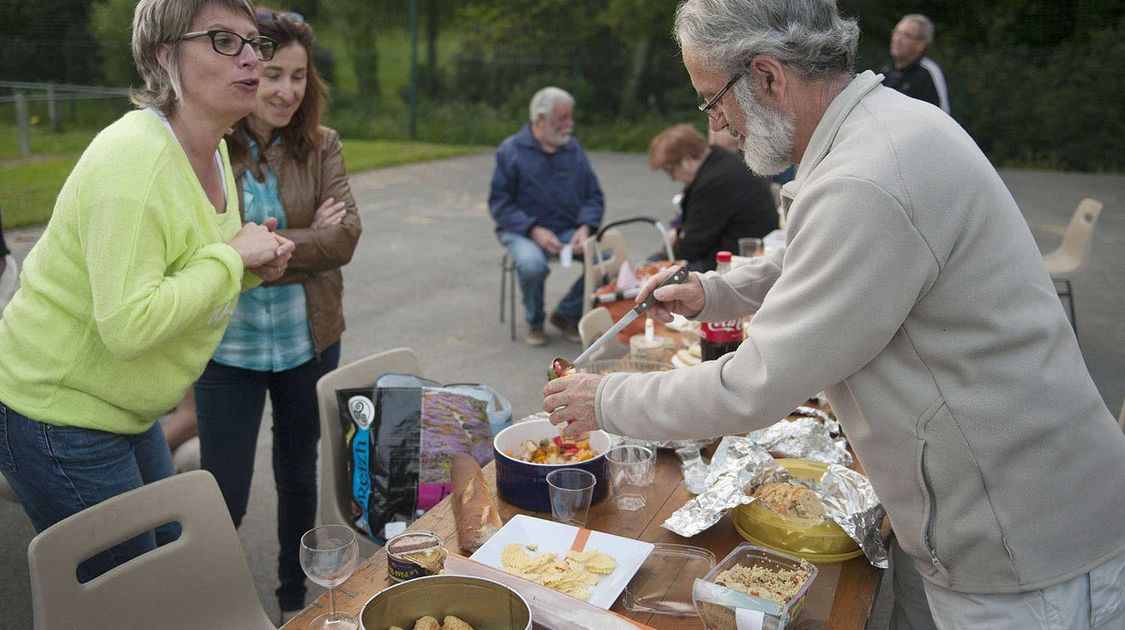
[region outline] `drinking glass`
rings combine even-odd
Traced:
[[[738,238],[739,255],[745,257],[752,257],[759,256],[764,254],[763,244],[763,240],[759,238],[750,237]]]
[[[586,521],[597,479],[592,473],[581,469],[569,468],[552,471],[546,476],[553,517],[556,521],[584,528]]]
[[[647,496],[653,484],[655,469],[655,453],[652,449],[638,445],[624,445],[609,449],[606,453],[614,501],[619,510],[634,511],[644,508],[647,504]]]
[[[358,622],[354,616],[343,613],[337,613],[334,596],[334,588],[348,579],[357,567],[359,560],[359,551],[355,530],[349,526],[337,525],[326,525],[311,529],[301,537],[300,564],[309,579],[321,586],[329,589],[331,606],[330,613],[315,618],[310,625],[310,630],[357,630]]]

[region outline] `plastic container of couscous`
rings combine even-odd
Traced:
[[[746,627],[758,622],[763,630],[785,630],[798,617],[810,587],[818,573],[817,567],[808,561],[787,554],[742,542],[702,578],[694,580],[693,601],[696,609],[708,630],[737,630],[741,619]]]

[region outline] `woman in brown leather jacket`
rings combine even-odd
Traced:
[[[273,405],[273,468],[278,497],[279,582],[277,593],[282,614],[304,608],[306,587],[298,557],[301,534],[314,526],[317,502],[316,465],[319,424],[315,384],[320,377],[338,366],[343,319],[341,266],[350,261],[362,229],[344,167],[339,134],[319,125],[327,91],[313,64],[314,34],[299,14],[258,11],[258,30],[278,43],[275,57],[263,66],[254,112],[238,123],[228,138],[244,221],[262,222],[270,216],[278,219],[278,232],[297,244],[287,271],[281,279],[243,294],[220,345],[195,387],[203,468],[215,474],[236,527],[245,515],[254,463],[255,447],[267,391]]]

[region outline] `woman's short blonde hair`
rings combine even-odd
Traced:
[[[171,115],[182,92],[179,69],[181,38],[190,31],[200,10],[209,5],[224,6],[244,13],[253,25],[257,23],[255,11],[249,0],[140,0],[135,10],[132,27],[132,54],[139,73],[145,84],[143,88],[132,90],[132,102],[139,107],[152,107],[167,115]],[[160,45],[168,45],[166,59],[167,69],[157,60],[157,50]]]

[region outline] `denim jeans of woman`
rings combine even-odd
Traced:
[[[320,357],[288,370],[273,372],[251,370],[210,362],[195,386],[202,468],[211,472],[216,478],[236,527],[240,525],[247,510],[258,435],[267,392],[273,409],[272,435],[273,439],[272,462],[277,495],[277,533],[279,545],[279,587],[276,592],[281,610],[302,610],[306,592],[305,577],[299,561],[300,537],[315,525],[317,501],[317,443],[320,435],[318,407],[315,386],[318,379],[338,365],[340,346],[337,342],[325,350]]]
[[[77,427],[47,424],[27,417],[0,402],[0,469],[38,532],[84,509],[117,495],[172,475],[171,455],[159,425],[154,423],[147,431],[134,435],[119,434]],[[158,546],[179,538],[181,529],[179,523],[168,523],[99,553],[81,563],[77,571],[78,581],[85,582]]]

